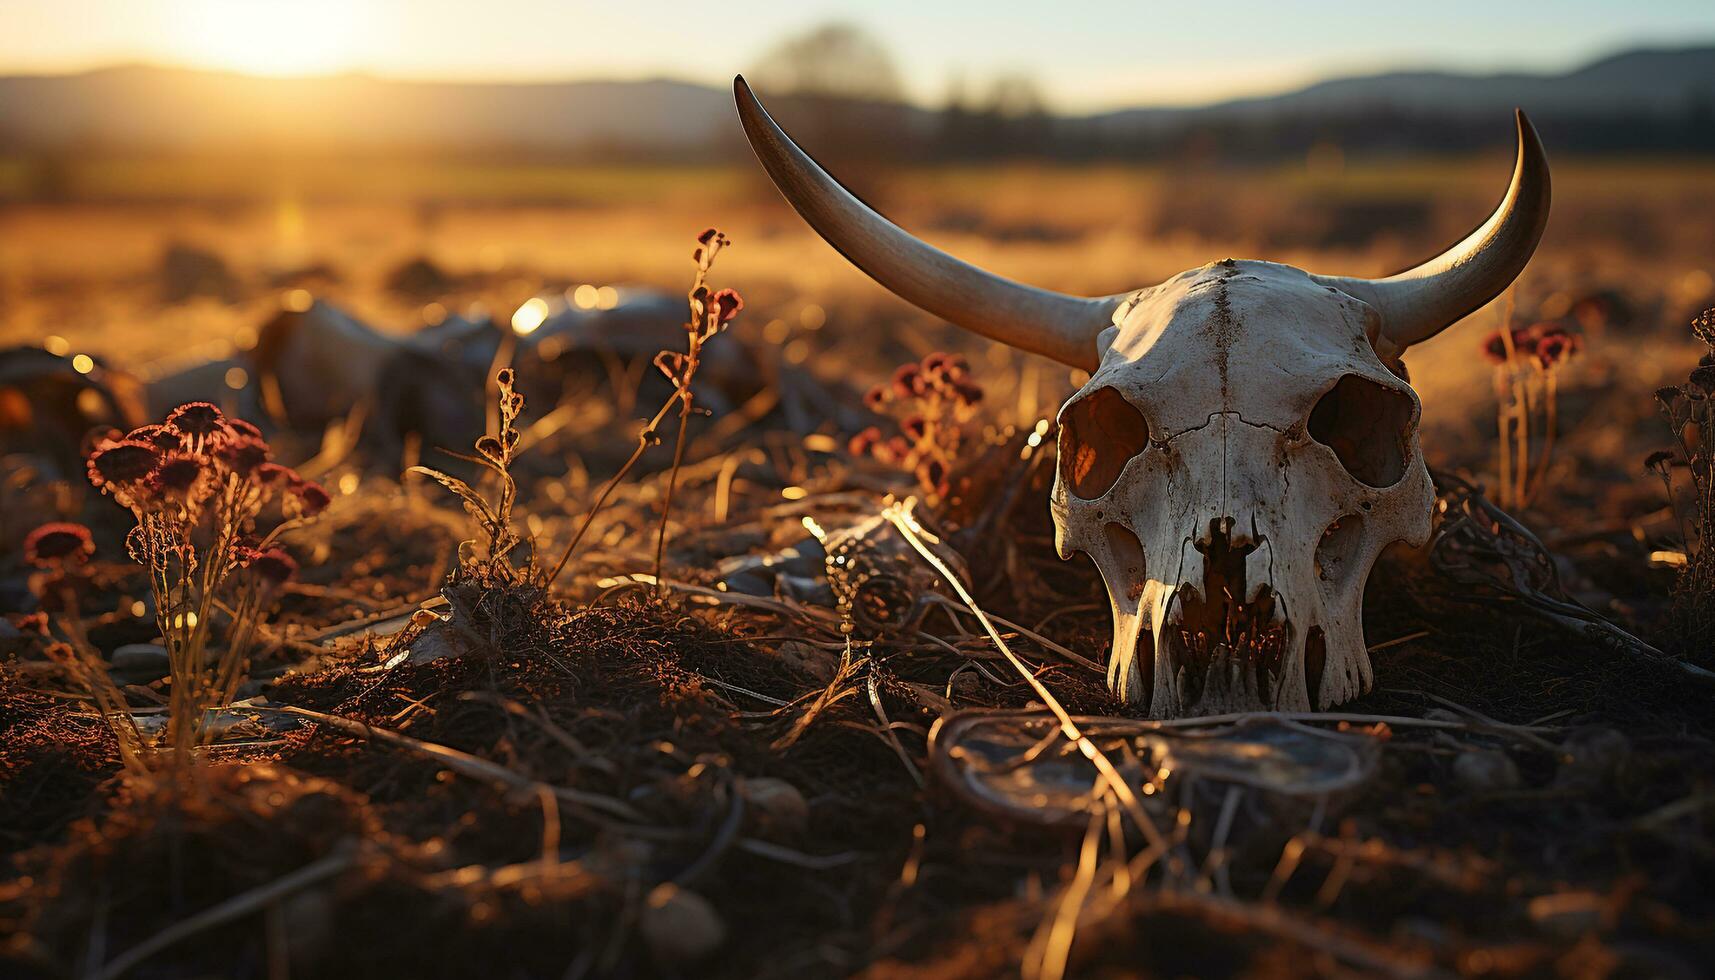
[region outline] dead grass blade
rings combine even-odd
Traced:
[[[916,499],[909,498],[884,508],[883,516],[896,527],[905,539],[950,585],[981,624],[996,646],[1055,715],[1064,734],[1095,767],[1116,798],[1148,841],[1150,851],[1165,851],[1168,843],[1143,808],[1141,802],[1105,754],[1079,730],[1070,715],[1049,690],[1009,648],[991,620],[980,608],[963,583],[924,542],[928,533],[915,519],[911,512]]]
[[[357,852],[355,847],[347,845],[312,863],[266,884],[232,897],[211,908],[162,930],[103,966],[93,974],[95,980],[116,980],[157,953],[176,943],[202,932],[258,911],[294,892],[344,871],[355,863]]]
[[[442,763],[459,774],[497,784],[506,788],[534,794],[547,790],[560,800],[580,808],[596,811],[624,820],[642,822],[642,816],[627,804],[600,794],[546,784],[486,759],[442,745],[425,741],[361,722],[300,707],[287,705],[254,708],[305,718],[356,736],[402,748]]]

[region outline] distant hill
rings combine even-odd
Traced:
[[[1089,120],[1107,128],[1172,124],[1195,118],[1207,121],[1283,115],[1322,116],[1399,111],[1448,119],[1490,116],[1523,106],[1534,116],[1561,118],[1630,115],[1660,119],[1678,118],[1715,107],[1715,45],[1674,50],[1642,49],[1617,54],[1562,74],[1507,73],[1482,75],[1431,71],[1405,71],[1328,80],[1275,96],[1240,99],[1189,109],[1131,109],[1098,114]]]
[[[202,149],[281,144],[357,148],[423,145],[438,147],[560,149],[609,147],[628,150],[671,148],[707,142],[731,122],[730,95],[716,88],[669,80],[568,82],[525,84],[396,81],[356,75],[315,78],[263,78],[231,73],[134,66],[100,70],[73,76],[0,77],[0,145],[47,148],[81,145],[181,149]]]
[[[665,79],[522,84],[396,81],[360,75],[282,79],[172,68],[120,67],[74,75],[0,77],[0,149],[33,152],[88,148],[196,150],[266,146],[351,149],[414,147],[479,151],[512,150],[588,154],[685,153],[714,144],[736,145],[730,95],[725,89]],[[1599,121],[1600,146],[1625,148],[1632,132],[1644,132],[1635,145],[1699,148],[1715,139],[1715,46],[1627,51],[1562,74],[1399,72],[1328,80],[1286,93],[1182,109],[1137,108],[1057,121],[1055,134],[1095,154],[1139,140],[1174,146],[1160,135],[1201,128],[1230,133],[1248,126],[1259,145],[1293,125],[1312,139],[1318,120],[1341,121],[1336,136],[1404,116],[1411,118],[1410,138],[1426,145],[1452,146],[1439,136],[1482,121],[1481,140],[1506,131],[1494,119],[1517,105],[1569,132],[1577,120]],[[920,138],[934,130],[931,111],[901,107],[896,116]]]

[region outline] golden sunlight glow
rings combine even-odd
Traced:
[[[543,324],[549,315],[549,307],[546,301],[539,297],[533,297],[525,302],[516,310],[511,319],[511,325],[515,333],[520,336],[525,336],[533,332]]]
[[[88,354],[76,354],[72,359],[72,366],[75,371],[80,374],[90,374],[94,367],[94,361]]]
[[[178,57],[198,65],[268,75],[307,74],[351,69],[371,25],[368,5],[342,0],[198,0],[176,5],[177,21],[172,32]]]

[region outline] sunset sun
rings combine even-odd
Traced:
[[[368,33],[367,10],[363,4],[336,0],[252,0],[240,4],[218,0],[204,0],[186,6],[180,14],[183,23],[175,33],[182,58],[199,64],[257,74],[280,75],[309,74],[350,69],[361,39]]]

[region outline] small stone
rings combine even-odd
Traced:
[[[1454,777],[1467,789],[1483,792],[1516,788],[1521,780],[1518,770],[1512,759],[1504,753],[1491,750],[1472,750],[1464,753],[1456,759],[1453,765]]]
[[[1575,891],[1539,896],[1528,902],[1528,916],[1544,931],[1564,939],[1572,939],[1588,935],[1601,925],[1608,906],[1607,900],[1593,892]]]
[[[701,896],[667,882],[655,887],[648,896],[639,919],[639,932],[655,962],[663,966],[685,966],[704,960],[724,943],[726,932],[724,922],[711,904]]]
[[[151,643],[134,643],[120,646],[113,651],[109,659],[111,671],[124,675],[127,682],[132,683],[151,680],[166,676],[170,671],[170,660],[168,652],[163,645]]]
[[[1614,780],[1629,761],[1631,749],[1629,739],[1619,731],[1598,727],[1588,727],[1573,730],[1560,745],[1565,757],[1554,781],[1560,786],[1592,789],[1600,787]]]
[[[416,637],[409,645],[408,663],[418,664],[447,659],[457,659],[468,652],[469,642],[443,620],[431,625]]]
[[[738,788],[747,806],[757,819],[759,833],[766,838],[797,837],[808,831],[809,807],[802,793],[789,781],[770,777],[740,778]]]
[[[782,660],[792,667],[824,684],[831,682],[839,669],[838,658],[831,652],[807,643],[794,640],[788,640],[781,643],[779,653]]]

